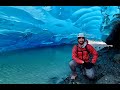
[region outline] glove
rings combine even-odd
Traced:
[[[87,69],[89,69],[93,67],[95,65],[92,63],[88,62],[84,62],[83,64],[83,68],[84,67]]]

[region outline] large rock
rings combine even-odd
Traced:
[[[115,18],[110,22],[111,23],[104,27],[104,29],[102,31],[102,40],[104,41],[109,45],[113,45],[115,47],[119,47],[120,43],[119,40],[120,42],[120,34],[119,36],[120,32],[120,29],[119,31],[120,27],[120,17],[117,17]]]
[[[115,76],[111,75],[106,75],[104,76],[95,83],[97,84],[116,84],[117,78]]]
[[[119,64],[120,64],[120,54],[116,54],[113,59],[113,61]]]

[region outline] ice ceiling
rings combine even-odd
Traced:
[[[0,51],[14,50],[16,49],[29,48],[43,46],[57,45],[66,44],[72,44],[76,42],[76,35],[80,32],[86,33],[85,34],[88,39],[101,40],[102,36],[104,36],[102,40],[106,40],[106,37],[108,37],[112,30],[110,28],[106,30],[105,31],[105,26],[108,26],[110,22],[114,19],[114,15],[118,14],[119,12],[119,7],[117,6],[0,6]]]

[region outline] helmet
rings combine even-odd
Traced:
[[[84,33],[80,33],[76,36],[79,37],[85,37]]]

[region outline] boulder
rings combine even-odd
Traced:
[[[115,54],[117,55],[114,55],[113,61],[119,64],[120,64],[120,54]]]
[[[96,84],[115,84],[116,82],[116,77],[112,75],[106,75],[104,76],[97,81]]]

